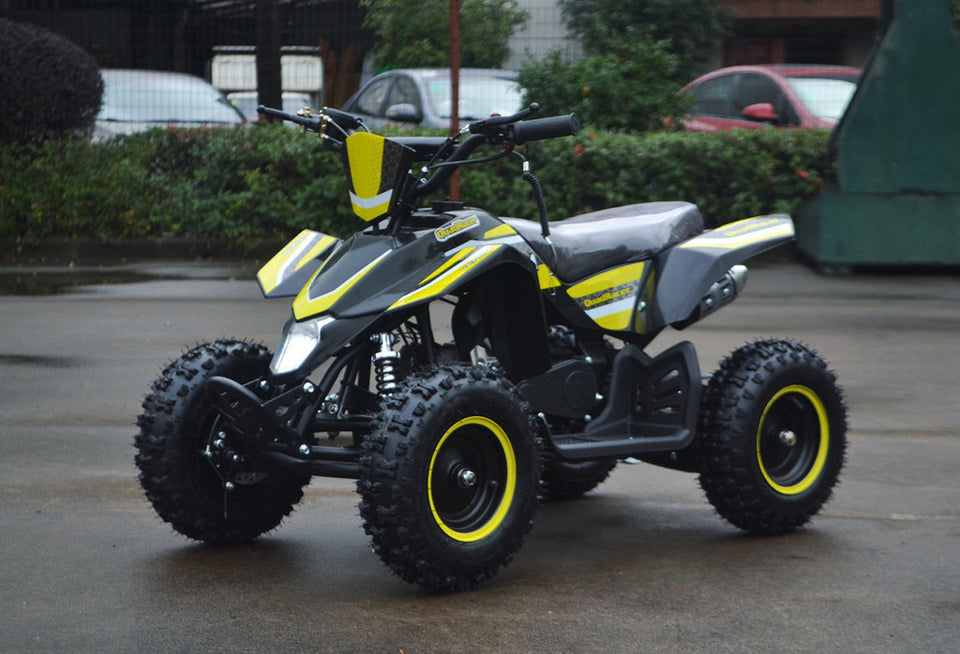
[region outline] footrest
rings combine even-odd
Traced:
[[[586,425],[582,434],[550,434],[551,443],[561,457],[576,460],[616,456],[629,456],[652,452],[677,450],[687,447],[694,438],[700,398],[700,374],[694,346],[685,340],[652,358],[633,345],[626,345],[617,355],[613,364],[608,402],[600,416]]]
[[[686,448],[693,440],[694,432],[688,429],[679,429],[672,434],[660,436],[633,436],[621,438],[601,437],[590,437],[583,434],[564,434],[551,436],[556,451],[565,459],[578,460],[608,457],[622,457],[638,455],[644,453],[676,450]]]

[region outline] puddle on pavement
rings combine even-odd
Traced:
[[[235,265],[198,266],[187,264],[128,265],[124,266],[71,268],[67,267],[0,268],[0,296],[34,296],[68,294],[90,286],[195,279],[216,280],[253,279],[256,268],[253,264],[242,263]]]
[[[21,365],[34,367],[55,368],[65,368],[74,367],[80,365],[79,360],[69,357],[61,357],[38,355],[8,354],[0,352],[0,365]]]

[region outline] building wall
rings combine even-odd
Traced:
[[[579,57],[582,53],[579,42],[569,35],[556,0],[518,0],[518,5],[529,13],[530,17],[524,29],[516,31],[508,42],[512,54],[503,67],[514,70],[518,69],[531,58],[538,59],[555,49],[560,49],[573,58]]]
[[[723,65],[760,63],[818,63],[863,66],[876,40],[882,11],[882,0],[719,0],[735,17],[733,33],[724,46]]]
[[[842,19],[861,18],[876,19],[881,15],[882,0],[718,0],[720,4],[733,11],[739,20],[764,19]]]

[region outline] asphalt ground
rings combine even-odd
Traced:
[[[743,535],[716,517],[692,475],[641,465],[620,464],[608,481],[580,501],[546,504],[514,562],[481,591],[448,596],[427,593],[397,580],[372,552],[360,524],[353,481],[315,478],[297,510],[279,529],[249,546],[217,548],[189,543],[156,517],[137,484],[132,442],[140,401],[162,366],[194,343],[226,336],[254,338],[274,348],[290,304],[262,299],[255,283],[220,265],[158,264],[123,267],[124,283],[70,285],[67,294],[0,296],[0,652],[756,652],[956,652],[960,641],[960,366],[960,277],[939,274],[820,276],[792,262],[756,267],[740,300],[684,332],[665,333],[650,347],[654,353],[683,338],[695,342],[703,371],[711,371],[728,351],[760,336],[794,337],[816,348],[838,373],[850,410],[849,451],[839,488],[810,527],[788,537],[760,538]],[[54,290],[42,273],[37,287]]]

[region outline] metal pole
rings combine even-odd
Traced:
[[[450,0],[449,35],[450,51],[451,109],[451,135],[456,135],[459,131],[459,88],[460,66],[460,27],[459,0]],[[460,201],[459,171],[456,171],[450,178],[449,194],[451,201]]]
[[[256,61],[258,103],[267,106],[278,108],[282,107],[279,6],[279,0],[257,0],[256,7],[257,28]],[[267,116],[261,116],[261,120],[266,120]]]

